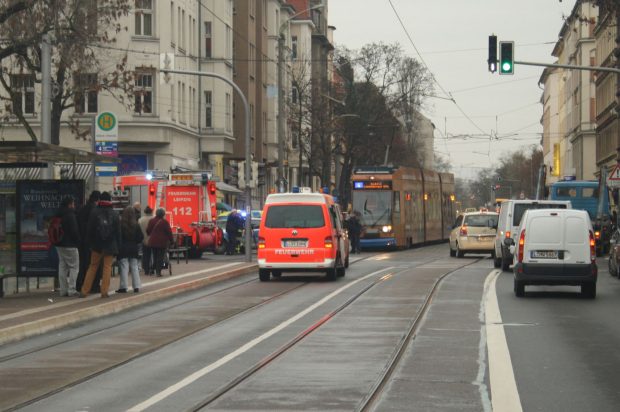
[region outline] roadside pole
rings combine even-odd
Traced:
[[[245,161],[248,166],[252,164],[251,154],[250,119],[250,108],[247,99],[240,88],[234,82],[219,74],[210,72],[168,69],[167,67],[160,68],[161,73],[168,74],[170,73],[217,78],[229,84],[239,95],[243,103],[245,111]],[[245,235],[245,258],[246,262],[251,262],[251,238],[252,234],[251,223],[251,187],[247,183],[245,188],[246,206]],[[245,167],[245,178],[246,182],[250,182],[251,178],[251,167]]]
[[[42,85],[41,108],[41,141],[47,144],[51,144],[51,74],[51,46],[49,34],[44,34],[41,45],[41,81]],[[52,171],[52,167],[49,163],[48,166],[42,170],[42,179],[52,179],[53,175]]]

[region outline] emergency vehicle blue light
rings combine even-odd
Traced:
[[[300,193],[300,187],[295,186],[293,187],[292,188],[292,193]]]
[[[329,194],[329,188],[327,187],[323,187],[322,190],[323,193],[325,194]]]
[[[245,218],[247,216],[247,212],[246,211],[242,211],[241,214],[241,216]]]
[[[354,189],[364,189],[364,182],[362,181],[354,181]]]

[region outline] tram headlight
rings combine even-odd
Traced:
[[[390,225],[386,225],[382,227],[382,231],[385,233],[391,232],[392,230],[392,226]]]

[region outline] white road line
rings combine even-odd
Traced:
[[[485,283],[485,321],[487,344],[492,407],[494,412],[522,412],[522,407],[517,387],[500,311],[496,291],[496,281],[500,271],[495,270],[487,276]]]
[[[152,406],[218,368],[246,352],[257,345],[285,328],[317,308],[347,289],[364,280],[380,273],[388,271],[393,269],[393,267],[388,267],[369,274],[343,286],[292,317],[254,339],[225,356],[214,362],[195,372],[141,403],[134,406],[127,411],[130,412],[140,412]]]
[[[49,310],[61,307],[73,305],[84,301],[81,299],[70,299],[63,301],[56,301],[53,306],[46,306],[28,309],[0,316],[0,321],[3,321]],[[242,264],[238,262],[233,262],[210,268],[187,273],[180,275],[175,275],[156,280],[142,283],[142,290],[149,286],[171,282],[176,280],[201,274],[203,274]],[[98,297],[96,293],[90,296],[91,301]],[[114,290],[108,292],[109,296],[115,294]],[[57,298],[60,300],[63,298]]]

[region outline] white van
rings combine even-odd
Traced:
[[[529,209],[555,208],[566,209],[571,209],[570,201],[540,200],[517,200],[511,199],[502,202],[499,214],[498,225],[496,233],[494,251],[494,267],[498,268],[501,266],[503,270],[508,270],[513,260],[513,255],[504,244],[505,238],[512,238],[516,243],[516,232],[523,216],[524,212]]]
[[[515,253],[514,264],[514,292],[517,297],[524,296],[525,285],[576,285],[581,286],[581,294],[589,298],[595,298],[596,292],[597,271],[594,232],[588,213],[582,210],[553,209],[527,210],[517,231],[517,243],[515,244],[512,238],[505,239],[505,244]]]

